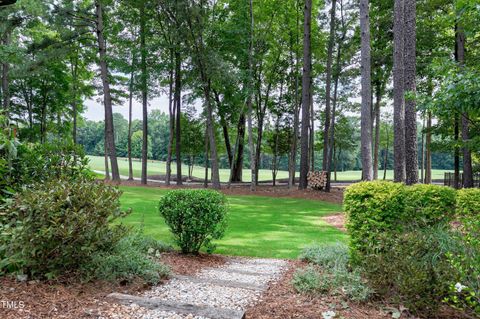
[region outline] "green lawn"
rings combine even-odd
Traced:
[[[148,161],[148,175],[164,175],[166,170],[165,162],[157,161]],[[361,171],[345,171],[343,172],[338,172],[337,175],[339,181],[352,181],[361,179]],[[87,156],[90,160],[90,165],[91,169],[99,171],[104,171],[104,158],[99,156]],[[123,175],[128,176],[128,161],[124,158],[119,158],[119,166],[120,174]],[[262,181],[272,180],[271,170],[259,170],[259,180]],[[134,161],[133,164],[134,177],[140,177],[141,173],[141,161]],[[193,176],[200,178],[204,178],[204,168],[200,166],[195,166],[193,172]],[[230,171],[227,169],[220,169],[220,178],[222,182],[228,182]],[[432,170],[432,179],[443,179],[445,170]],[[250,170],[244,168],[243,175],[243,180],[247,182],[250,181]],[[288,177],[288,171],[279,171],[277,177],[279,179]],[[387,179],[393,179],[393,170],[387,170]],[[185,175],[188,171],[186,165],[182,165],[182,173]],[[175,163],[172,167],[172,174],[176,174],[176,166]],[[379,171],[380,178],[383,178],[383,171]]]
[[[285,258],[296,258],[303,247],[313,242],[330,243],[347,240],[347,235],[323,222],[320,217],[342,210],[340,205],[310,200],[253,196],[228,196],[230,210],[228,227],[225,237],[219,241],[216,253],[230,255]],[[125,224],[143,227],[145,234],[173,244],[173,238],[158,211],[158,201],[167,190],[155,188],[121,186],[124,193],[121,199],[122,207],[131,208],[134,212],[123,220]]]

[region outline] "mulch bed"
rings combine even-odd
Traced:
[[[75,319],[84,318],[96,318],[101,314],[111,312],[112,304],[106,297],[109,293],[116,292],[130,294],[137,294],[151,287],[140,281],[133,282],[123,285],[100,281],[85,283],[80,282],[77,278],[65,278],[55,281],[34,281],[20,282],[11,277],[0,277],[0,319],[67,318]],[[162,254],[161,261],[170,266],[173,273],[183,275],[191,275],[206,267],[217,267],[223,265],[227,260],[225,256],[201,254],[197,256],[186,256],[174,252]]]
[[[349,302],[347,308],[340,298],[329,296],[312,296],[297,293],[291,283],[295,270],[301,267],[305,267],[307,264],[300,261],[290,261],[289,268],[281,280],[271,286],[264,293],[261,300],[254,306],[247,310],[246,315],[246,319],[313,319],[322,318],[322,312],[335,309],[334,311],[345,318],[365,319],[390,318],[392,317],[379,309],[376,305],[368,304],[356,304]]]
[[[320,218],[332,226],[338,229],[343,232],[346,232],[345,223],[345,214],[343,213],[339,213],[331,215],[330,215]]]

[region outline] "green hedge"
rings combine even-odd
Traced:
[[[480,189],[475,189],[463,189],[458,191],[457,196],[457,214],[466,229],[473,234],[480,236]]]
[[[452,188],[438,185],[416,184],[416,185],[405,187],[406,192],[405,203],[406,222],[420,227],[431,226],[441,223],[447,223],[453,220],[455,216],[456,196],[456,191]]]
[[[185,190],[176,190],[168,192],[160,201],[159,210],[173,234],[176,242],[181,249],[183,253],[198,253],[201,247],[205,247],[209,253],[216,249],[211,240],[223,238],[226,227],[227,210],[226,197],[222,194],[216,191],[208,190]]]
[[[344,203],[347,220],[346,226],[350,236],[350,250],[353,263],[359,263],[364,255],[368,254],[371,251],[381,250],[383,245],[381,240],[380,235],[386,232],[397,232],[401,230],[401,222],[404,217],[406,192],[403,184],[380,181],[374,182],[364,182],[353,184],[346,189],[344,196]]]

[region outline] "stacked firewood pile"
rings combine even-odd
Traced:
[[[322,190],[326,187],[327,181],[327,172],[325,171],[310,171],[307,176],[308,183],[308,187],[309,187],[316,190]]]

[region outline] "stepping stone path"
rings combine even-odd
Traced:
[[[217,268],[206,268],[193,276],[173,276],[166,284],[157,286],[139,296],[114,293],[107,296],[122,304],[129,308],[129,317],[143,319],[241,319],[245,317],[245,311],[247,307],[255,303],[269,284],[279,279],[286,269],[287,262],[283,260],[265,259],[231,258],[226,264]]]

